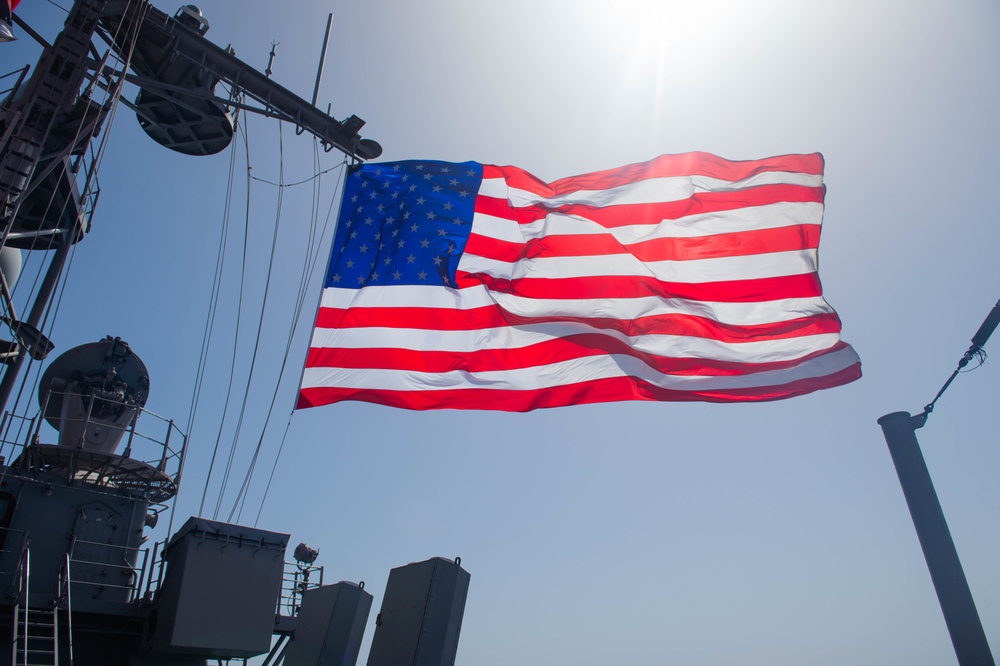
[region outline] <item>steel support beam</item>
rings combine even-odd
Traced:
[[[67,235],[55,251],[26,321],[32,327],[39,328],[53,294],[61,276],[73,242]],[[27,354],[23,347],[12,364],[6,368],[4,375],[0,383],[0,412],[6,410],[8,402]]]
[[[966,578],[914,431],[923,426],[926,419],[924,414],[915,417],[906,412],[892,412],[876,420],[882,429],[896,470],[960,666],[994,666],[994,660]]]

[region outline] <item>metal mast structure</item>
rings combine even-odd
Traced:
[[[971,345],[959,362],[958,366],[934,398],[920,414],[912,415],[907,412],[893,412],[880,417],[877,422],[881,426],[924,556],[960,666],[991,666],[995,663],[965,574],[916,436],[916,430],[924,427],[936,403],[960,372],[975,357],[985,358],[983,347],[1000,322],[1000,301],[998,301],[973,337]]]
[[[26,357],[42,358],[51,346],[37,333],[63,270],[70,246],[79,241],[90,227],[98,192],[94,159],[88,159],[88,149],[117,101],[134,110],[144,131],[167,148],[193,156],[218,153],[231,143],[235,130],[234,115],[241,110],[287,121],[318,138],[326,150],[338,149],[357,162],[381,155],[379,143],[359,137],[364,121],[353,115],[340,122],[237,58],[231,48],[222,49],[204,38],[210,24],[193,6],[182,7],[173,18],[143,0],[78,0],[72,7],[63,30],[52,44],[46,46],[37,67],[25,82],[24,71],[0,107],[0,242],[4,247],[53,250],[47,274],[23,321],[16,318],[8,301],[4,301],[14,340],[3,349],[6,365],[0,385],[0,413],[5,408]],[[140,86],[135,102],[120,97],[125,81]],[[99,36],[111,49],[100,57],[92,41]],[[107,92],[105,103],[96,102],[100,90]],[[228,91],[224,97],[215,92],[220,84]]]
[[[365,122],[354,115],[340,121],[314,107],[323,66],[321,62],[311,104],[206,39],[209,23],[195,6],[183,6],[172,18],[143,0],[75,0],[60,35],[50,44],[16,16],[17,24],[44,47],[38,65],[8,74],[13,83],[0,104],[0,320],[12,333],[9,341],[0,340],[0,414],[0,637],[8,637],[7,649],[0,649],[0,666],[198,666],[265,655],[268,665],[355,666],[373,598],[360,583],[323,584],[323,569],[314,565],[316,551],[300,544],[294,566],[283,561],[289,535],[194,517],[163,541],[147,546],[145,533],[174,499],[181,480],[187,437],[173,422],[144,410],[151,382],[145,366],[125,341],[110,337],[66,351],[47,366],[38,383],[39,412],[30,418],[5,411],[26,360],[44,360],[54,346],[42,332],[72,246],[88,233],[100,190],[96,179],[102,153],[91,145],[121,104],[133,110],[144,132],[165,147],[190,155],[216,154],[232,142],[237,112],[252,112],[286,121],[357,162],[378,157],[382,147],[358,134]],[[457,560],[434,559],[392,571],[384,607],[375,634],[376,655],[405,653],[414,665],[452,666],[470,577]],[[11,296],[22,249],[48,252],[48,268],[21,319]],[[134,101],[121,97],[125,82],[139,87]],[[56,433],[53,444],[41,428],[46,421]],[[95,44],[95,36],[108,47],[102,54]]]

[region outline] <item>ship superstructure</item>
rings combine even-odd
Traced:
[[[353,115],[340,122],[237,59],[231,48],[221,48],[206,40],[209,23],[195,6],[184,6],[172,17],[139,0],[80,0],[73,3],[62,31],[49,45],[27,25],[20,26],[45,46],[39,64],[9,73],[0,109],[0,317],[11,337],[0,342],[0,402],[4,413],[0,436],[0,664],[43,664],[191,666],[265,655],[264,664],[355,664],[373,598],[360,582],[325,584],[313,550],[300,544],[293,563],[285,563],[289,535],[195,516],[161,542],[149,543],[147,534],[177,496],[188,439],[173,421],[145,410],[152,382],[144,363],[127,342],[111,336],[50,357],[55,344],[41,331],[72,247],[89,232],[100,191],[97,179],[100,153],[92,148],[120,104],[134,111],[144,132],[165,147],[189,155],[217,154],[233,141],[238,113],[254,112],[286,121],[357,162],[378,157],[382,148],[357,134],[365,122]],[[469,578],[458,560],[434,559],[393,570],[380,615],[368,664],[454,664]],[[24,312],[17,312],[11,294],[24,251],[47,255],[45,275]],[[37,387],[38,411],[18,415],[5,410],[28,361],[47,363]],[[126,81],[140,89],[133,101],[121,96]]]

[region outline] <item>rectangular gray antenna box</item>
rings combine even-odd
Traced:
[[[342,581],[336,584],[310,589],[304,592],[302,604],[295,619],[294,637],[286,650],[283,666],[355,666],[373,599],[360,585]]]
[[[460,567],[460,562],[438,558],[391,569],[367,664],[371,666],[454,666],[470,579],[470,574]]]
[[[193,517],[171,539],[163,552],[167,564],[163,582],[157,594],[158,605],[152,644],[153,653],[195,654],[218,658],[250,657],[267,652],[270,646],[282,581],[284,556],[289,535]]]

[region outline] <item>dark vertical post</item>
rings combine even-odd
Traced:
[[[38,327],[44,315],[56,286],[61,276],[73,241],[68,237],[70,232],[66,232],[61,243],[55,251],[45,276],[39,289],[28,317],[25,321],[33,327]],[[7,367],[3,377],[0,381],[0,411],[5,410],[9,399],[24,361],[26,350],[21,348],[13,363]]]
[[[316,106],[320,86],[327,52],[333,17],[333,13],[329,13],[328,18],[318,68],[314,89],[312,100],[312,106]]]
[[[973,598],[917,440],[915,430],[924,424],[925,415],[914,417],[906,412],[893,412],[878,419],[890,452],[917,534],[960,666],[991,666],[995,665]]]

